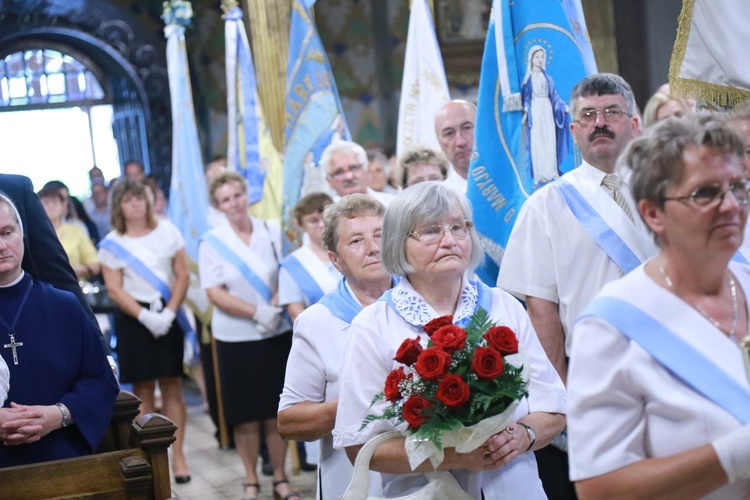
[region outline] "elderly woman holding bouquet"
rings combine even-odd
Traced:
[[[334,445],[344,447],[352,460],[366,441],[391,429],[405,431],[408,437],[388,441],[379,446],[370,463],[371,469],[381,472],[384,490],[388,497],[413,493],[426,483],[425,474],[439,461],[438,470],[449,471],[471,498],[545,498],[532,450],[546,446],[564,426],[565,397],[563,384],[546,356],[521,304],[505,292],[466,279],[483,255],[474,227],[468,199],[437,182],[424,182],[401,192],[388,208],[384,219],[382,253],[386,270],[404,278],[380,300],[364,309],[353,321],[343,360]],[[443,460],[425,460],[416,465],[407,452],[411,435],[429,427],[443,439],[460,424],[472,425],[491,417],[501,421],[469,450],[445,446]],[[493,387],[489,394],[472,393],[471,387]],[[495,417],[505,411],[507,418]],[[490,322],[501,328],[489,328]]]

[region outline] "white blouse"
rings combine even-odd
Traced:
[[[599,476],[650,457],[665,457],[706,444],[739,428],[741,424],[737,419],[678,379],[638,344],[630,340],[602,318],[585,316],[575,325],[568,379],[569,412],[568,417],[570,472],[573,481]],[[599,295],[623,299],[656,318],[670,321],[670,328],[693,347],[714,362],[741,384],[749,387],[739,348],[699,313],[675,295],[659,286],[645,273],[642,265],[622,279],[606,286]],[[750,496],[750,480],[744,480],[721,488],[708,497],[727,499],[746,498]],[[730,267],[743,291],[750,292],[750,268],[732,263]]]
[[[334,446],[338,448],[362,444],[374,436],[395,429],[391,421],[377,420],[361,429],[365,417],[370,414],[382,414],[389,404],[382,400],[371,406],[373,396],[383,390],[385,380],[390,371],[401,365],[393,359],[403,339],[419,336],[423,347],[427,345],[428,337],[421,328],[415,327],[411,323],[423,324],[439,316],[411,286],[406,278],[393,289],[392,297],[400,312],[397,312],[383,300],[367,307],[354,319],[344,352],[338,410],[334,432]],[[519,343],[528,355],[530,378],[528,389],[529,395],[518,407],[514,416],[516,420],[531,412],[566,413],[566,400],[564,386],[545,354],[524,309],[516,299],[499,289],[493,287],[490,316],[496,324],[510,326],[518,336]],[[480,488],[487,498],[499,498],[507,493],[517,493],[520,487],[523,498],[544,498],[533,453],[525,453],[502,469],[484,474],[462,470],[451,471],[465,490],[477,498],[481,497]],[[424,484],[423,474],[382,474],[385,493],[391,496],[408,494]],[[472,315],[476,307],[477,295],[474,285],[464,278],[460,298],[454,317],[455,322]],[[407,424],[401,424],[397,430],[405,431]]]
[[[281,233],[279,225],[274,221],[268,221],[266,225],[261,220],[251,217],[253,230],[250,245],[246,245],[236,234],[228,222],[222,224],[206,233],[214,236],[240,256],[250,268],[254,270],[268,287],[273,295],[277,289],[278,267],[277,253],[281,250]],[[222,286],[231,294],[253,304],[267,304],[267,302],[243,276],[237,268],[222,257],[218,251],[208,243],[201,241],[199,248],[199,264],[201,287],[205,289]],[[267,332],[258,329],[254,320],[228,314],[218,307],[214,307],[212,319],[212,333],[216,339],[225,342],[234,342],[255,341],[273,337],[290,330],[290,323],[285,320],[276,332]]]
[[[173,259],[177,252],[185,247],[185,242],[180,232],[173,224],[166,220],[158,220],[156,228],[144,236],[134,237],[112,231],[107,236],[126,249],[145,264],[162,281],[171,287],[174,280],[173,269]],[[123,290],[133,297],[136,301],[150,303],[158,300],[161,296],[160,292],[154,288],[121,260],[105,249],[101,247],[98,252],[98,259],[100,264],[109,268],[123,271]]]

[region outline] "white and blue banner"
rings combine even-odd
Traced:
[[[285,104],[284,129],[285,133],[283,180],[282,214],[284,221],[288,221],[293,208],[300,197],[305,179],[305,166],[318,164],[322,152],[332,141],[340,139],[350,140],[350,135],[343,113],[337,89],[326,53],[317,31],[311,12],[315,0],[292,0],[288,65]]]
[[[258,139],[258,123],[257,108],[258,102],[257,83],[251,51],[242,19],[242,11],[237,6],[225,14],[225,40],[226,46],[225,61],[227,80],[227,118],[228,126],[227,167],[240,173],[247,179],[249,204],[254,204],[262,199],[266,172],[262,167],[260,159]]]
[[[402,153],[410,147],[419,146],[428,146],[440,152],[440,146],[435,132],[434,117],[441,107],[450,100],[450,96],[442,58],[435,32],[434,23],[426,0],[412,0],[411,5],[399,107],[397,135],[397,157],[401,157]]]
[[[198,244],[200,236],[209,229],[205,213],[209,204],[201,151],[195,118],[184,35],[184,26],[169,23],[164,30],[167,41],[167,63],[171,100],[173,134],[172,151],[172,173],[168,214],[170,220],[181,232],[185,240],[187,255],[194,263],[198,263]]]
[[[575,167],[568,106],[571,90],[587,73],[578,39],[571,27],[569,18],[560,0],[538,0],[534,2],[511,2],[494,0],[481,69],[475,139],[475,154],[471,163],[467,194],[473,205],[477,230],[484,236],[485,249],[495,262],[499,262],[521,205],[537,189]]]

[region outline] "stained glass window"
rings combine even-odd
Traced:
[[[100,101],[105,99],[105,94],[100,83],[94,74],[80,61],[68,54],[53,49],[35,48],[11,53],[0,60],[0,107],[23,106],[66,103],[73,104],[83,102]]]

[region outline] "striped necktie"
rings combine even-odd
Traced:
[[[629,207],[624,197],[619,188],[622,184],[622,180],[619,176],[612,174],[606,174],[602,181],[601,185],[606,188],[612,198],[622,209],[631,221],[634,222],[633,216]]]

